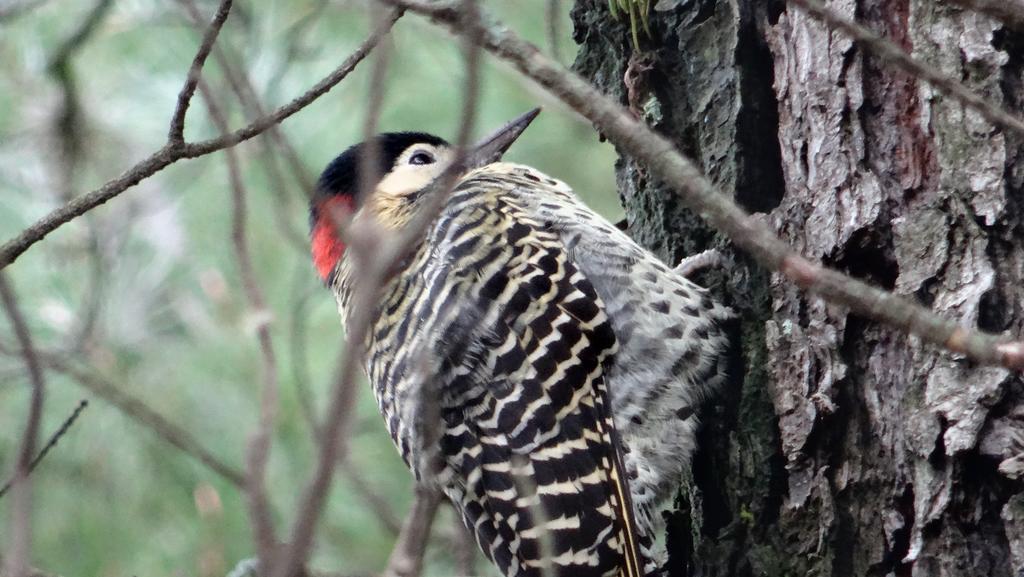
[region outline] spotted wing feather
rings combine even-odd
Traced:
[[[499,164],[491,167],[524,203],[529,214],[559,238],[573,264],[587,277],[603,302],[620,346],[608,374],[608,386],[618,428],[626,454],[625,461],[641,531],[653,538],[661,533],[661,506],[672,501],[696,444],[697,408],[708,392],[719,386],[726,374],[728,340],[724,328],[732,312],[714,301],[706,290],[676,273],[616,227],[581,202],[567,185],[523,165]],[[650,551],[648,557],[662,562],[663,551]]]

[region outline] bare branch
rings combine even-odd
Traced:
[[[4,269],[32,246],[66,223],[114,198],[133,186],[179,160],[203,156],[252,138],[296,113],[327,92],[344,79],[365,57],[390,30],[401,14],[400,10],[391,14],[345,62],[299,97],[269,114],[233,132],[227,137],[219,137],[200,142],[174,146],[166,145],[116,178],[97,189],[79,196],[53,211],[0,246],[0,270]]]
[[[976,10],[995,18],[1010,26],[1020,30],[1024,30],[1024,4],[1019,0],[946,0],[966,8]]]
[[[176,108],[171,118],[168,136],[168,144],[176,146],[184,145],[184,129],[187,112],[205,63],[230,12],[233,0],[221,0],[219,7],[204,35],[187,74],[184,84],[178,96]]]
[[[346,430],[358,394],[355,377],[365,346],[365,339],[370,323],[369,311],[373,311],[377,293],[386,279],[370,269],[368,281],[360,308],[366,327],[354,329],[347,337],[344,351],[339,359],[338,372],[327,419],[322,431],[320,460],[302,501],[280,569],[270,574],[282,577],[293,577],[304,563],[311,547],[322,503],[326,498],[338,457],[347,454]],[[375,54],[368,95],[369,109],[363,126],[367,144],[366,151],[360,158],[361,194],[367,196],[377,169],[375,141],[371,138],[375,132],[382,105],[387,65],[390,54],[390,45],[382,43]],[[353,242],[349,249],[357,258],[368,259],[379,239],[366,234],[363,239]],[[384,14],[374,10],[375,19],[380,19]]]
[[[47,355],[41,357],[47,366],[61,373],[68,375],[84,388],[114,407],[127,417],[145,428],[152,430],[156,435],[185,454],[195,459],[239,489],[245,489],[245,475],[236,468],[225,463],[202,445],[188,430],[171,422],[144,402],[126,392],[125,388],[114,384],[92,371],[80,369],[68,361],[61,355]]]
[[[133,166],[121,175],[93,191],[76,197],[36,222],[5,243],[0,248],[0,271],[13,262],[30,247],[61,226],[122,193],[124,191],[180,159],[180,155],[174,153],[169,147],[165,146],[144,160]]]
[[[356,378],[366,344],[365,335],[369,332],[378,292],[385,282],[384,274],[370,266],[365,267],[366,282],[353,298],[359,319],[349,327],[345,346],[340,357],[327,417],[323,422],[320,444],[320,456],[313,476],[303,496],[285,554],[278,569],[267,573],[280,577],[293,577],[304,563],[312,544],[322,504],[330,487],[337,459],[347,453],[346,430],[357,397]],[[369,108],[364,126],[368,146],[361,158],[361,193],[365,196],[369,191],[376,168],[375,158],[377,153],[372,136],[375,131],[383,99],[383,90],[389,53],[387,44],[381,44],[376,54],[370,80],[369,97]],[[349,241],[349,248],[362,272],[379,239],[377,235],[368,232]],[[377,19],[383,15],[375,13]]]
[[[418,485],[415,488],[414,502],[402,526],[401,531],[392,551],[382,577],[419,577],[422,572],[424,558],[432,524],[442,498],[441,492],[435,488]]]
[[[381,43],[376,52],[370,76],[367,102],[368,108],[363,124],[364,150],[358,159],[360,180],[358,193],[361,200],[369,197],[375,183],[380,178],[378,161],[379,155],[378,143],[375,137],[384,100],[384,88],[387,77],[387,71],[391,55],[391,43]],[[375,4],[371,4],[371,8],[374,12],[375,18],[380,18],[380,8]]]
[[[390,557],[384,577],[415,577],[421,573],[431,526],[437,513],[438,504],[442,496],[438,489],[417,485],[414,505],[408,516]],[[463,163],[475,122],[479,100],[480,66],[481,51],[479,37],[469,35],[463,48],[466,74],[464,83],[463,112],[456,140],[457,158],[452,162],[452,167],[460,167]],[[426,430],[420,432],[425,445],[432,448],[440,438],[440,395],[433,385],[435,381],[428,378],[415,400],[422,408],[414,412],[422,415]],[[411,248],[442,210],[454,181],[439,184],[424,208],[420,220],[409,227],[409,232],[398,239],[397,246]],[[479,15],[476,0],[462,0],[461,10],[465,16],[475,22]],[[400,262],[400,258],[396,256],[393,262]]]
[[[88,405],[88,400],[82,399],[71,414],[51,437],[46,444],[33,459],[29,465],[27,474],[31,474],[50,451],[67,432]],[[6,494],[13,484],[13,479],[0,487],[0,500]]]
[[[939,316],[922,306],[810,261],[795,252],[763,223],[752,218],[715,187],[690,160],[680,153],[671,142],[634,118],[630,113],[579,76],[554,62],[503,26],[489,25],[479,30],[486,49],[507,62],[588,119],[621,150],[646,163],[651,171],[675,190],[684,203],[768,269],[780,272],[802,289],[815,293],[829,301],[849,307],[853,312],[917,336],[926,342],[963,354],[981,364],[1002,366],[1016,370],[1024,369],[1024,344],[968,329]],[[461,15],[458,3],[387,0],[428,17],[458,34],[470,34],[473,24]]]
[[[276,198],[281,204],[282,210],[272,211],[278,226],[287,240],[295,247],[303,252],[308,251],[308,240],[305,234],[298,232],[287,217],[290,213],[288,201],[292,198],[287,192],[291,187],[285,182],[277,161],[276,154],[280,153],[289,166],[296,180],[302,188],[304,198],[310,198],[313,193],[313,182],[294,148],[279,126],[272,126],[259,138],[266,160],[260,164],[269,179]],[[247,118],[255,119],[266,116],[266,110],[250,78],[236,58],[229,57],[229,52],[225,41],[221,40],[213,46],[212,54],[234,94],[245,110]],[[203,18],[193,0],[178,0],[185,10],[192,25],[201,31],[203,24]]]
[[[305,93],[287,104],[280,107],[268,115],[251,123],[245,127],[236,130],[226,137],[220,137],[185,145],[183,157],[192,158],[207,154],[252,138],[294,114],[330,90],[342,80],[354,69],[391,29],[393,25],[402,15],[402,11],[394,11],[384,18],[367,40],[339,67],[312,87]]]
[[[476,120],[479,99],[481,48],[482,38],[478,32],[480,13],[476,0],[462,0],[460,5],[464,18],[473,24],[466,37],[463,49],[465,72],[463,95],[462,117],[456,141],[460,157],[464,156],[470,141]]]
[[[319,460],[313,477],[304,493],[286,554],[275,574],[281,577],[292,577],[304,561],[312,542],[317,520],[334,472],[334,463],[343,446],[339,434],[347,424],[355,392],[355,382],[366,348],[366,336],[370,329],[381,289],[395,272],[396,265],[414,248],[440,213],[465,160],[465,149],[475,118],[478,77],[479,49],[471,46],[467,53],[467,72],[466,97],[456,156],[452,164],[431,186],[425,194],[430,200],[400,234],[385,239],[376,223],[354,222],[341,229],[360,281],[356,284],[351,304],[351,314],[347,324],[348,333],[324,426]],[[478,12],[472,0],[460,5],[474,22]],[[380,83],[371,79],[371,95],[379,93]],[[372,132],[374,123],[372,108],[367,123],[367,130]]]
[[[355,315],[355,322],[351,325],[339,366],[339,373],[335,378],[327,414],[323,422],[320,453],[313,476],[303,494],[286,552],[279,565],[280,569],[272,572],[264,570],[265,574],[294,577],[307,556],[322,506],[332,479],[336,460],[342,450],[340,446],[343,442],[340,434],[349,419],[355,393],[358,370],[365,346],[363,337],[369,328],[369,311],[373,310],[373,298],[379,289],[381,275],[374,275],[367,280],[371,290],[362,291],[355,296],[354,303],[362,313]],[[350,242],[349,251],[354,248]]]
[[[277,545],[265,484],[265,477],[278,403],[278,388],[276,359],[269,330],[270,316],[254,267],[247,239],[247,195],[235,147],[224,149],[231,193],[232,217],[231,240],[250,314],[255,321],[262,365],[261,374],[262,378],[260,414],[257,430],[249,440],[247,460],[247,496],[261,567],[270,567]],[[199,87],[213,123],[221,133],[226,134],[229,130],[226,117],[207,84],[200,81]]]
[[[1024,120],[989,102],[982,96],[973,91],[957,80],[926,64],[910,56],[898,46],[867,28],[849,20],[816,0],[787,0],[815,18],[843,32],[856,42],[883,60],[918,78],[925,80],[940,92],[960,102],[965,106],[978,112],[981,116],[994,125],[1017,133],[1024,136]]]
[[[12,496],[10,538],[6,568],[10,577],[24,577],[30,574],[29,563],[31,540],[31,480],[29,476],[41,419],[45,390],[45,384],[42,368],[32,342],[30,331],[18,304],[16,295],[5,274],[0,273],[0,299],[13,330],[27,370],[31,387],[31,394],[27,419],[22,435],[13,475],[10,484]]]
[[[290,316],[292,320],[290,327],[290,355],[292,363],[292,375],[296,385],[296,390],[302,415],[310,429],[312,438],[318,446],[322,440],[322,428],[316,418],[312,393],[309,389],[309,377],[307,353],[306,349],[308,328],[306,324],[308,320],[307,309],[310,293],[301,281],[298,287],[291,292],[297,296]],[[352,461],[348,449],[347,443],[342,443],[338,456],[338,465],[353,489],[373,512],[376,518],[387,531],[396,536],[400,533],[402,521],[396,514],[387,498],[379,493],[375,487],[361,474],[362,468]],[[298,279],[308,279],[308,263],[300,267]]]

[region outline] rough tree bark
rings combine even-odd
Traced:
[[[691,480],[669,525],[672,575],[971,576],[1024,576],[1024,383],[1000,369],[980,368],[804,295],[787,282],[752,265],[628,158],[618,164],[619,189],[633,236],[669,261],[715,245],[734,255],[735,265],[705,274],[703,280],[741,314],[742,359],[731,388],[709,402]],[[927,304],[942,313],[987,330],[1024,334],[1024,140],[1001,132],[922,83],[891,69],[799,10],[774,0],[659,0],[650,17],[652,34],[635,53],[625,24],[610,17],[606,0],[577,0],[573,13],[576,40],[582,47],[575,67],[680,145],[720,187],[750,211],[760,213],[803,254]],[[875,28],[914,55],[1018,113],[1024,110],[1024,37],[984,17],[936,0],[831,0],[830,7]]]

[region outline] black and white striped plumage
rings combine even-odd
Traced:
[[[675,490],[694,445],[695,409],[702,393],[719,378],[725,338],[718,324],[729,315],[700,288],[675,273],[579,201],[567,186],[525,166],[494,162],[468,172],[460,180],[423,242],[384,289],[367,342],[366,370],[393,440],[418,480],[440,484],[475,535],[482,550],[506,576],[539,576],[547,565],[551,574],[578,577],[623,575],[630,577],[652,572],[662,557],[651,545],[661,519],[655,507]],[[401,229],[424,203],[421,192],[450,160],[452,152],[436,137],[404,133],[381,136],[383,179],[374,194],[357,208],[356,218],[375,218],[387,228]],[[330,205],[354,191],[357,148],[336,160],[325,173],[313,210],[314,259],[336,293],[344,319],[357,275],[342,248],[331,247],[324,215]]]

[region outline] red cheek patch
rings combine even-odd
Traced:
[[[338,222],[350,215],[352,211],[352,202],[349,196],[334,196],[320,203],[317,208],[318,217],[311,234],[311,251],[314,264],[319,274],[324,281],[328,280],[345,252],[345,245],[338,236],[337,232]]]

